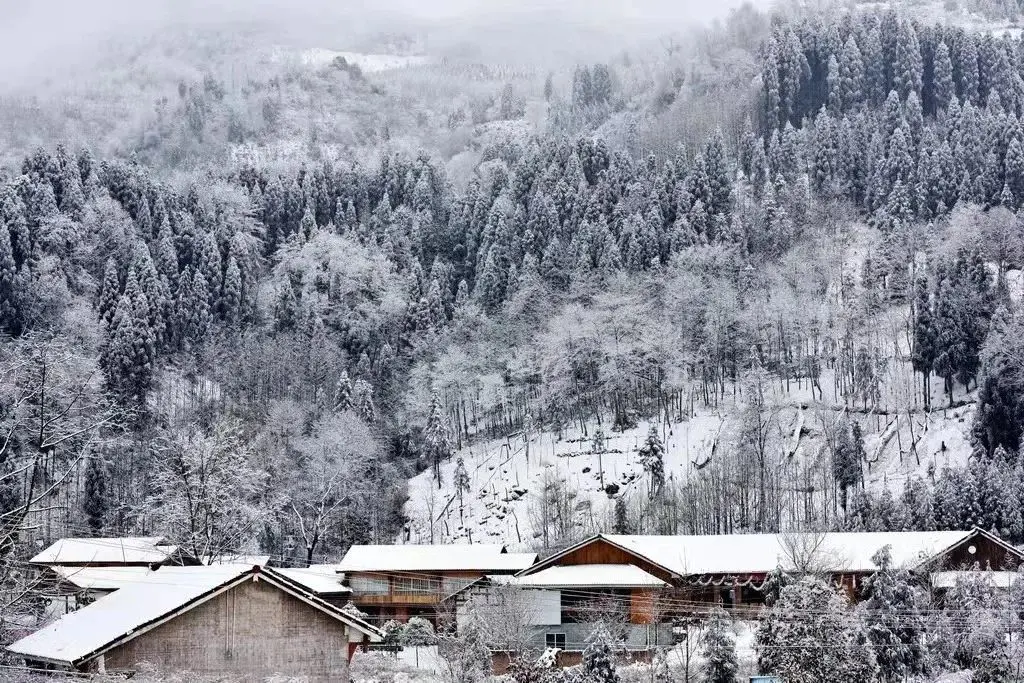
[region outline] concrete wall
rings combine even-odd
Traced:
[[[147,662],[162,671],[176,672],[188,671],[203,675],[236,677],[241,680],[258,681],[275,674],[302,677],[312,683],[348,680],[348,637],[345,625],[264,581],[248,581],[107,653],[105,657],[106,670],[135,669],[140,662]]]
[[[626,650],[645,650],[653,647],[672,645],[672,629],[670,624],[646,625],[624,624],[614,624],[613,628],[618,636],[623,636]],[[532,627],[530,634],[530,643],[531,649],[543,651],[546,645],[546,634],[551,633],[565,634],[566,651],[581,651],[585,649],[587,639],[595,628],[596,624],[575,623]]]

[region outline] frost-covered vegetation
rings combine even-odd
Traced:
[[[924,21],[915,6],[736,11],[715,26],[585,49],[572,57],[489,53],[479,46],[391,29],[313,43],[260,26],[170,29],[124,41],[90,65],[90,78],[20,85],[0,99],[0,330],[0,576],[3,638],[25,631],[37,618],[23,563],[41,546],[60,536],[165,534],[199,556],[262,551],[285,565],[335,560],[354,542],[497,540],[546,552],[592,531],[695,533],[821,529],[992,529],[1013,542],[1024,541],[1020,300],[1024,249],[1018,214],[1024,200],[1024,41],[992,24],[1016,22],[1012,6],[979,0],[944,9],[951,16],[984,15],[985,26]],[[834,615],[831,641],[844,667],[792,649],[785,628],[757,631],[763,662],[790,673],[821,665],[856,678],[892,663],[866,645],[886,620],[857,616],[824,586],[800,592],[796,612]],[[978,647],[946,641],[927,666],[914,654],[899,660],[907,674],[977,666]],[[479,678],[479,641],[448,643],[450,678]],[[608,639],[597,634],[579,674],[613,681]],[[731,667],[723,624],[706,639],[723,660],[708,668],[719,681]],[[547,680],[527,661],[523,680]]]

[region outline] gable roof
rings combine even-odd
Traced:
[[[594,564],[592,565],[575,565],[553,566],[529,575],[512,577],[509,584],[525,588],[574,588],[578,587],[599,588],[647,588],[666,587],[667,583],[633,565],[625,564]]]
[[[166,543],[163,537],[124,537],[122,538],[66,538],[58,540],[32,558],[30,562],[36,564],[55,564],[59,565],[88,564],[145,564],[165,562],[178,552],[178,547]]]
[[[336,570],[336,565],[312,565],[305,568],[276,568],[274,571],[302,586],[310,592],[317,595],[324,595],[346,593],[350,593],[352,589],[342,584]]]
[[[558,563],[565,556],[586,545],[602,541],[678,576],[697,576],[709,574],[736,574],[767,573],[780,566],[784,569],[795,570],[793,554],[812,553],[822,569],[839,572],[864,573],[878,570],[870,558],[885,545],[890,546],[893,565],[913,569],[973,537],[982,534],[1002,544],[1007,545],[979,529],[968,531],[906,532],[843,532],[820,534],[801,533],[667,536],[619,535],[597,535],[550,557],[521,572],[520,576],[533,574]]]
[[[84,608],[70,613],[53,623],[8,646],[8,650],[27,659],[77,667],[134,638],[247,581],[261,580],[286,592],[343,623],[362,632],[374,642],[379,642],[383,636],[374,626],[320,599],[292,580],[266,567],[235,565],[217,565],[208,567],[161,568],[144,579],[121,588]]]
[[[459,544],[455,545],[353,545],[337,567],[337,572],[402,572],[447,571],[518,572],[532,565],[536,560],[536,553],[506,553],[504,546],[483,544]]]
[[[54,565],[48,568],[63,581],[81,590],[111,591],[135,584],[143,582],[154,573],[150,566],[124,566],[90,567]],[[161,570],[173,570],[179,567],[162,567]],[[167,573],[163,572],[161,578],[167,577]]]

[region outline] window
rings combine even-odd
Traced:
[[[389,590],[388,581],[386,577],[367,576],[352,576],[348,578],[349,586],[354,594],[387,594]]]
[[[566,633],[545,633],[545,644],[547,648],[560,649],[564,650],[566,646]]]
[[[595,623],[599,621],[611,622],[628,621],[629,616],[630,594],[629,590],[594,590],[584,594],[574,594],[562,590],[560,598],[561,606],[561,623]]]
[[[407,576],[402,575],[394,577],[393,589],[395,593],[434,593],[440,586],[439,582],[426,578],[414,576]]]

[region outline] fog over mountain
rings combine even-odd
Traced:
[[[442,0],[434,3],[417,0],[386,0],[370,3],[348,0],[156,0],[141,2],[130,0],[40,0],[27,3],[14,0],[0,2],[0,84],[24,86],[62,74],[83,72],[111,42],[132,44],[162,32],[245,27],[262,31],[265,37],[342,50],[352,41],[380,31],[409,32],[427,37],[430,46],[438,49],[468,41],[482,47],[490,57],[537,62],[553,57],[565,60],[590,56],[723,17],[742,2],[737,0],[710,3],[699,0],[639,0],[632,2],[569,0],[561,2],[498,0]]]

